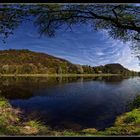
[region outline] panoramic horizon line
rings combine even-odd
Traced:
[[[81,64],[73,63],[70,61],[64,58],[59,57],[49,54],[45,52],[35,51],[28,49],[14,49],[10,48],[8,49],[0,50],[0,52],[5,51],[29,51],[35,53],[39,53],[51,56],[52,57],[54,57],[58,59],[62,59],[71,63],[71,64],[85,66],[89,66],[94,68],[95,67],[105,66],[109,64],[118,64],[122,66],[130,71],[136,72],[140,72],[140,71],[131,70],[127,68],[124,66],[122,65],[124,64],[116,63],[110,63],[99,65],[92,66],[87,64],[85,65],[86,64]]]

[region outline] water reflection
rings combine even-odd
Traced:
[[[93,78],[87,77],[48,77],[44,78],[28,77],[1,77],[0,80],[0,95],[5,97],[9,99],[27,99],[33,96],[35,96],[34,91],[41,89],[43,89],[42,90],[46,88],[46,86],[49,88],[54,87],[59,85],[63,85],[67,83],[71,83],[74,82],[83,84],[81,83],[85,82],[90,81],[94,80],[93,81],[111,82],[116,82],[120,83],[123,79],[123,77],[116,77],[118,76],[113,77],[109,77],[105,76],[107,77],[91,77]]]
[[[123,77],[115,76],[113,77],[53,77],[39,78],[31,77],[33,78],[25,77],[7,77],[9,78],[4,77],[0,79],[0,95],[4,96],[9,99],[12,105],[16,107],[20,107],[30,118],[37,118],[41,120],[48,125],[54,128],[65,129],[80,129],[85,128],[94,127],[98,129],[103,129],[112,125],[117,115],[118,115],[128,110],[127,106],[129,102],[131,102],[136,96],[140,94],[140,77]]]

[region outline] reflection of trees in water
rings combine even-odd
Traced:
[[[9,99],[26,99],[31,97],[34,95],[34,91],[39,90],[37,89],[42,89],[42,90],[46,88],[51,88],[57,85],[62,85],[67,83],[78,82],[82,82],[80,83],[87,81],[92,81],[90,80],[97,81],[104,81],[108,83],[109,82],[111,83],[116,82],[120,83],[124,78],[125,77],[116,76],[112,76],[106,77],[108,76],[102,77],[96,76],[98,77],[1,77],[0,82],[0,95],[1,95]]]
[[[14,86],[8,85],[10,86],[0,86],[0,92],[1,90],[0,95],[1,96],[2,96],[8,99],[27,99],[33,96],[33,94],[30,90],[23,87]]]
[[[57,84],[62,83],[60,84],[64,83],[75,82],[80,79],[83,79],[79,77],[2,77],[0,80],[0,84],[3,85],[5,85],[9,86],[7,85],[19,84],[17,85],[23,84],[25,85],[32,84],[30,85],[37,84],[41,83],[42,86],[43,84],[52,85]]]
[[[6,97],[4,98],[13,99],[26,99],[31,97],[34,96],[34,92],[39,89],[45,89],[46,87],[50,88],[56,85],[61,84],[68,83],[73,81],[77,81],[78,78],[66,77],[49,77],[45,78],[29,77],[1,77],[0,82],[0,95]]]
[[[123,81],[125,79],[127,79],[131,77],[118,76],[105,76],[107,77],[103,77],[102,80],[106,82],[113,83],[119,83]]]
[[[7,82],[11,84],[11,82],[18,83],[29,83],[33,82],[36,83],[42,82],[40,83],[51,83],[49,84],[54,83],[52,84],[57,83],[61,83],[74,82],[79,81],[94,80],[99,80],[112,81],[110,82],[117,81],[121,81],[126,78],[130,78],[129,77],[117,76],[104,76],[88,77],[78,77],[80,76],[72,77],[63,77],[59,76],[61,77],[1,77],[0,79],[0,83],[5,84],[3,83]]]

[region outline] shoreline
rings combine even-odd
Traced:
[[[109,127],[104,130],[98,130],[94,128],[87,128],[76,131],[66,129],[62,131],[50,128],[49,127],[48,125],[44,125],[43,122],[35,120],[29,119],[28,119],[25,121],[23,121],[23,117],[21,117],[22,112],[23,111],[18,108],[13,108],[7,99],[0,97],[0,108],[1,112],[0,113],[1,118],[0,126],[1,124],[0,136],[34,136],[32,135],[37,136],[139,136],[140,132],[139,126],[140,118],[140,107],[136,106],[134,105],[136,104],[132,104],[133,109],[129,111],[117,116],[117,117],[114,122],[114,125],[113,125]],[[137,104],[139,102],[140,98],[139,96],[138,99],[135,99],[135,103],[137,100]]]
[[[89,77],[104,76],[123,76],[120,74],[1,74],[0,77]]]

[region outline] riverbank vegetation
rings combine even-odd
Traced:
[[[117,117],[115,122],[113,126],[109,128],[107,128],[103,131],[99,131],[94,128],[89,128],[77,131],[65,130],[63,131],[53,130],[49,127],[45,125],[37,120],[29,120],[24,116],[23,118],[22,112],[20,109],[16,109],[11,106],[8,101],[8,100],[2,97],[0,99],[0,135],[3,136],[15,135],[16,136],[20,135],[24,136],[27,135],[31,135],[36,136],[34,135],[54,136],[97,136],[122,135],[140,135],[140,106],[140,96],[138,96],[134,101],[134,102],[130,104],[130,107],[133,108],[132,110],[121,115]]]
[[[120,74],[111,74],[107,73],[109,74],[1,74],[0,77],[97,77],[98,76],[102,77],[109,76],[120,76]]]
[[[39,123],[40,122],[34,121],[30,121],[30,120],[26,122],[22,121],[25,120],[21,117],[21,115],[22,117],[21,112],[19,109],[15,109],[11,107],[11,106],[5,98],[0,98],[0,134],[1,136],[6,135],[6,136],[11,135],[33,135],[38,133],[42,134],[40,133],[45,129],[43,128],[47,129],[47,127],[42,127],[44,126]]]

